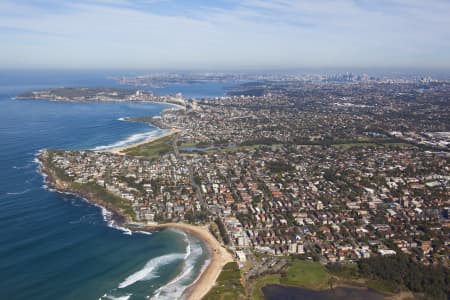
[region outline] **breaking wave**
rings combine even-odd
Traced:
[[[194,242],[188,238],[185,232],[181,231],[185,237],[188,243],[186,247],[186,252],[184,256],[184,260],[182,269],[179,274],[170,281],[156,290],[154,294],[151,299],[165,300],[163,299],[182,299],[187,288],[188,288],[197,280],[192,278],[192,272],[194,268],[196,263],[203,253],[203,249],[200,242]],[[209,262],[207,260],[203,266],[207,266]]]
[[[140,270],[127,277],[126,279],[119,284],[118,288],[124,288],[129,286],[139,281],[148,281],[159,276],[154,272],[162,266],[175,262],[175,261],[183,259],[183,254],[179,253],[173,253],[175,254],[170,254],[157,257],[152,259],[148,261],[144,267]]]
[[[22,195],[27,193],[33,190],[31,189],[25,189],[27,190],[16,192],[8,192],[5,194],[10,195]]]
[[[161,286],[150,296],[147,298],[154,299],[171,299],[183,299],[186,291],[197,279],[192,277],[198,274],[197,272],[193,273],[197,263],[203,254],[203,248],[201,242],[190,238],[185,232],[177,229],[169,229],[181,235],[186,243],[185,251],[182,253],[174,253],[160,256],[149,260],[144,267],[127,277],[118,285],[118,289],[123,289],[129,287],[138,282],[151,280],[159,277],[158,272],[163,266],[172,264],[178,261],[182,261],[182,264],[178,273],[162,286]],[[208,260],[204,265],[204,266],[208,265]]]
[[[114,296],[105,294],[100,298],[98,299],[101,300],[126,300],[131,299],[129,298],[133,295],[132,294],[128,294],[124,296]]]
[[[108,227],[113,228],[115,229],[123,232],[123,234],[130,235],[132,235],[132,231],[130,229],[117,225],[112,218],[112,213],[106,209],[102,206],[95,204],[94,203],[95,206],[100,207],[102,213],[103,219],[106,223],[107,223]],[[84,199],[84,200],[88,201],[85,199]]]
[[[152,235],[152,232],[144,231],[134,231],[134,233],[139,234],[148,235]]]
[[[33,164],[32,163],[28,163],[22,166],[13,166],[12,168],[17,170],[21,170],[28,169],[31,167],[33,167]],[[32,161],[35,162],[37,161],[37,158],[36,158]]]
[[[97,151],[107,150],[117,148],[124,147],[137,143],[144,141],[149,138],[156,137],[165,133],[166,131],[163,129],[154,129],[148,132],[140,133],[131,135],[126,138],[122,140],[108,145],[98,146],[92,149],[92,150]]]

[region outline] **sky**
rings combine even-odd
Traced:
[[[330,68],[405,68],[450,69],[450,0],[134,0],[0,0],[0,69],[27,68],[112,69],[177,69],[192,70]]]

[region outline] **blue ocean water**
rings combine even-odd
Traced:
[[[120,121],[124,117],[131,116],[158,115],[167,105],[146,103],[137,104],[127,103],[66,103],[41,100],[14,100],[13,97],[25,91],[41,88],[63,86],[115,86],[114,82],[106,79],[108,74],[97,72],[18,72],[0,72],[0,299],[144,299],[148,297],[158,299],[176,299],[197,277],[207,258],[207,251],[199,240],[180,231],[168,230],[152,234],[126,234],[122,231],[109,227],[102,214],[102,210],[73,195],[62,194],[46,189],[35,158],[38,151],[44,148],[73,149],[92,149],[104,146],[121,145],[154,135],[157,129],[144,124]],[[164,88],[167,93],[182,92],[186,97],[220,96],[224,94],[223,85],[207,84],[194,87],[179,86]]]

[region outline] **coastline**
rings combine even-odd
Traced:
[[[164,104],[170,106],[169,110],[175,111],[180,110],[186,110],[186,106],[183,106],[179,104],[164,101],[146,100],[120,100],[114,99],[91,101],[70,100],[66,99],[46,98],[35,98],[16,96],[14,100],[44,100],[54,102],[80,103],[99,103],[103,102],[108,103],[115,102],[122,103],[145,103]],[[175,134],[181,131],[181,130],[173,128],[162,128],[159,126],[151,124],[158,129],[168,129],[169,131],[157,136],[150,137],[142,141],[138,142],[125,146],[102,150],[96,150],[96,152],[107,152],[119,155],[125,155],[121,152],[128,149],[148,143],[155,141],[161,138]],[[127,118],[122,119],[124,120],[122,121],[135,122]]]
[[[87,192],[87,193],[71,187],[70,183],[58,177],[55,172],[48,167],[42,159],[42,152],[38,154],[39,169],[45,180],[48,186],[58,192],[71,194],[77,196],[91,204],[100,208],[111,216],[111,220],[103,219],[112,225],[112,227],[131,232],[136,231],[143,231],[152,232],[167,228],[174,228],[182,230],[196,237],[204,243],[209,251],[208,258],[194,282],[184,290],[182,297],[188,300],[201,300],[213,287],[225,264],[234,261],[232,256],[219,242],[210,232],[207,225],[192,225],[184,223],[166,223],[151,225],[144,225],[138,228],[130,227],[125,224],[131,220],[118,209],[99,198]],[[100,150],[96,152],[108,152],[117,155],[126,155],[123,151],[148,143],[153,142],[159,139],[179,133],[181,129],[171,128],[164,133],[160,135],[148,138],[142,141],[125,146],[110,149]],[[173,110],[185,109],[184,107],[172,103],[156,102],[157,103],[169,104]],[[156,101],[144,101],[147,102],[154,102]]]
[[[186,100],[183,99],[185,104],[184,106],[177,102],[165,101],[158,101],[158,99],[149,100],[147,99],[120,99],[114,98],[107,99],[109,98],[101,99],[83,99],[85,100],[71,98],[51,97],[32,96],[26,95],[18,95],[10,98],[13,100],[43,100],[53,102],[79,103],[116,103],[144,103],[165,104],[170,106],[172,110],[187,110],[186,104]],[[157,96],[155,97],[163,98],[168,96]]]
[[[134,231],[141,231],[154,232],[166,228],[174,228],[182,230],[200,239],[206,246],[209,252],[209,257],[205,265],[193,283],[184,290],[183,295],[183,299],[192,300],[200,300],[206,295],[215,284],[225,264],[234,260],[232,256],[219,242],[210,232],[207,225],[192,225],[184,223],[166,223],[151,225],[147,225],[137,228],[131,227],[126,225],[128,219],[121,211],[116,209],[101,199],[94,198],[88,193],[84,194],[77,190],[73,190],[68,183],[61,179],[57,178],[56,174],[49,168],[45,164],[41,157],[42,153],[38,155],[40,173],[44,175],[45,181],[49,188],[51,188],[61,193],[69,193],[77,196],[85,200],[92,205],[97,206],[111,214],[113,227],[118,228],[122,228],[130,231],[130,233]]]
[[[114,207],[115,206],[110,205],[102,199],[93,196],[92,193],[86,192],[82,192],[79,190],[72,188],[69,183],[57,177],[57,176],[45,163],[42,159],[43,152],[39,152],[37,157],[39,166],[39,172],[43,175],[45,184],[49,190],[53,190],[60,193],[74,195],[88,202],[89,204],[100,207],[102,210],[106,210],[110,214],[112,222],[119,227],[123,226],[123,224],[131,220],[119,210]]]
[[[166,132],[160,135],[156,136],[150,137],[142,141],[125,146],[121,147],[113,148],[111,149],[99,150],[96,152],[107,152],[118,155],[126,155],[122,152],[124,151],[147,143],[153,142],[157,140],[177,133],[181,131],[178,129],[171,128]]]
[[[134,100],[112,99],[102,99],[90,100],[68,99],[55,98],[43,97],[31,97],[21,96],[13,97],[13,100],[44,100],[54,102],[78,103],[115,103],[113,102],[122,103],[147,103],[164,104],[168,105],[172,107],[171,109],[180,110],[185,110],[186,106],[175,103],[165,101],[149,100]]]
[[[152,137],[150,137],[142,141],[125,146],[121,147],[111,148],[113,149],[100,150],[97,152],[107,152],[118,155],[126,155],[122,152],[128,149],[132,148],[148,143],[153,142],[157,140],[177,133],[181,131],[181,130],[173,128],[162,128],[155,125],[152,125],[155,127],[159,129],[164,129],[168,130],[168,131],[160,135]],[[142,101],[142,102],[162,104],[167,104],[173,107],[170,109],[174,111],[179,110],[183,110],[187,108],[177,104],[165,102],[149,101]],[[130,122],[134,122],[125,117],[124,121]]]

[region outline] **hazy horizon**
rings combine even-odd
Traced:
[[[371,69],[376,68],[399,69],[450,70],[450,2],[441,0],[420,1],[416,0],[384,0],[380,1],[358,0],[319,1],[257,0],[182,1],[178,0],[130,0],[59,1],[5,0],[0,3],[0,38],[2,45],[0,60],[0,69],[49,69],[164,70],[230,70],[337,69]]]

